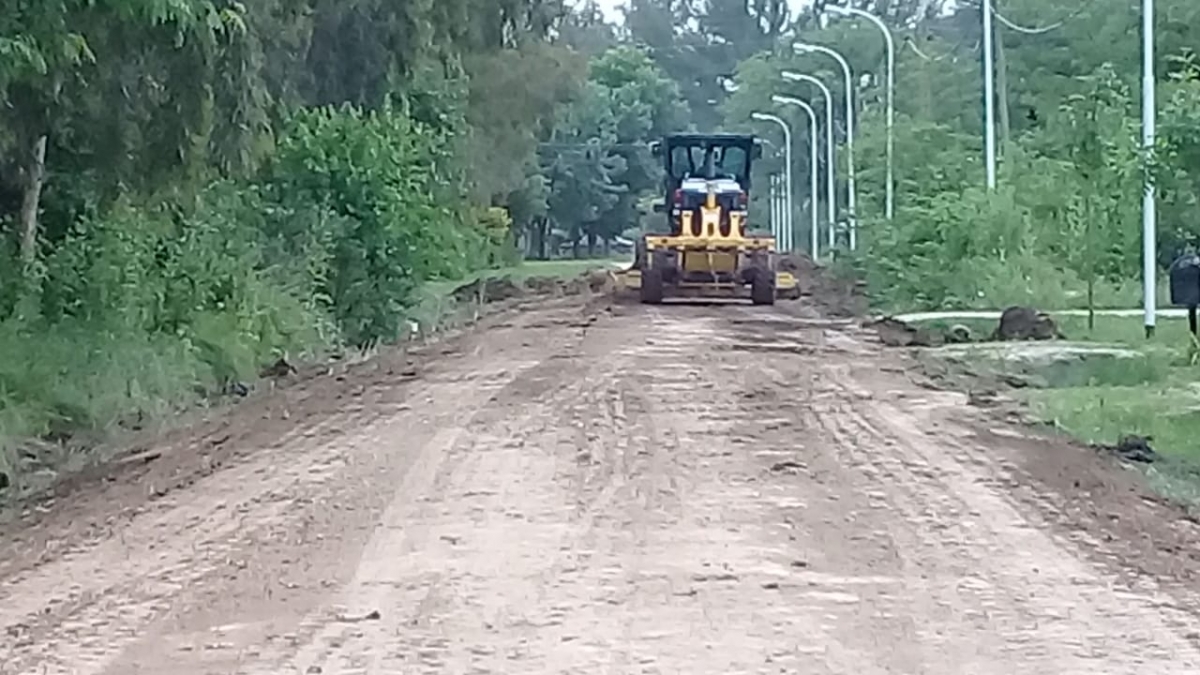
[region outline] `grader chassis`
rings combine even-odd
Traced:
[[[755,305],[771,305],[779,297],[798,297],[799,291],[795,276],[779,269],[775,237],[751,234],[748,212],[753,162],[763,154],[760,140],[749,134],[673,134],[651,145],[652,153],[663,160],[665,201],[655,206],[655,212],[666,213],[666,232],[645,234],[639,239],[632,268],[621,275],[623,286],[638,289],[642,303],[659,304],[669,298],[727,298],[748,299]]]

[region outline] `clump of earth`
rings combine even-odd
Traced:
[[[945,336],[938,331],[928,328],[915,326],[891,317],[885,317],[865,324],[865,327],[874,329],[884,345],[895,347],[924,346],[938,346],[945,343]]]
[[[1095,450],[1109,454],[1123,461],[1147,464],[1155,462],[1158,458],[1158,454],[1151,446],[1152,437],[1133,435],[1126,435],[1121,437],[1115,445],[1099,444],[1092,444]]]
[[[939,328],[916,326],[892,317],[884,317],[865,324],[866,327],[875,329],[882,343],[888,346],[901,347],[919,346],[924,347],[936,347],[948,344],[967,344],[981,341],[967,325],[955,324],[947,328]],[[1048,314],[1029,307],[1013,306],[1003,312],[995,329],[985,340],[1000,342],[1013,341],[1037,341],[1065,339],[1052,318]]]
[[[493,303],[531,296],[569,296],[587,293],[603,293],[611,291],[614,284],[612,274],[605,270],[597,270],[572,278],[566,278],[546,276],[531,276],[519,282],[507,276],[481,278],[461,285],[453,290],[451,295],[457,301],[463,303],[472,302]]]
[[[992,340],[999,341],[1024,341],[1062,339],[1064,338],[1053,319],[1047,314],[1029,307],[1015,306],[1005,309],[995,330],[992,335]]]

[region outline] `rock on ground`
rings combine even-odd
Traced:
[[[992,336],[992,340],[1006,341],[1051,340],[1063,337],[1054,321],[1048,314],[1029,307],[1014,306],[1005,309]]]

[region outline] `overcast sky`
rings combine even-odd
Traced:
[[[627,5],[628,0],[596,0],[597,4],[605,14],[608,19],[613,20],[619,20],[621,15],[618,9]],[[789,0],[793,13],[799,8],[804,6],[810,4],[810,0]],[[583,4],[582,0],[576,4]]]

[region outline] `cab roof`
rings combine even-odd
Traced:
[[[745,143],[751,143],[755,141],[757,137],[752,134],[728,133],[675,133],[668,134],[663,138],[669,143],[702,143],[706,142]]]

